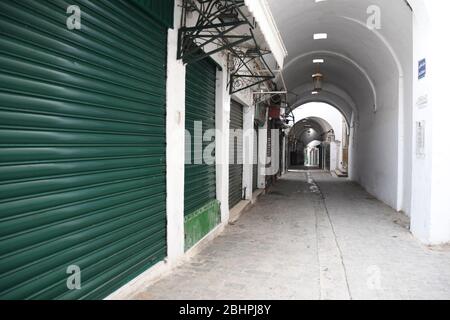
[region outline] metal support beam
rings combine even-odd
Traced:
[[[239,45],[251,39],[251,35],[247,31],[255,27],[240,10],[246,5],[243,0],[183,0],[182,26],[179,31],[178,59],[183,59],[184,62],[191,63],[202,59],[213,54]],[[188,13],[198,17],[196,21],[192,26],[186,26]],[[238,32],[239,27],[244,27],[246,33]],[[215,49],[207,49],[206,46],[213,44]]]
[[[263,56],[271,52],[260,49],[253,33],[256,26],[244,15],[242,10],[245,5],[244,0],[183,0],[183,10],[181,26],[178,36],[178,48],[177,57],[187,63],[193,63],[206,58],[221,51],[227,51],[229,55],[230,80],[228,85],[231,94],[241,91],[273,79],[274,75]],[[188,27],[188,14],[197,18]]]

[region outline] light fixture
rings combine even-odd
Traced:
[[[323,80],[324,76],[323,75],[320,71],[320,64],[316,64],[317,68],[316,67],[316,72],[312,75],[314,88],[313,86],[313,92],[315,92],[319,93],[322,89],[323,84]]]
[[[237,10],[231,9],[232,10],[225,11],[221,13],[218,15],[218,19],[222,21],[224,23],[231,23],[238,22],[239,20],[239,14]]]
[[[313,62],[315,64],[323,64],[324,63],[324,59],[314,59]]]
[[[328,38],[328,34],[326,33],[316,33],[315,35],[314,33],[313,39],[316,40],[323,40]]]

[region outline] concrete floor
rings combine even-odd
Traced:
[[[228,226],[226,230],[198,255],[158,282],[135,295],[134,299],[450,299],[450,249],[446,247],[436,248],[425,247],[412,237],[407,228],[408,220],[371,196],[356,184],[343,179],[332,178],[327,172],[293,172],[288,174],[233,225]]]

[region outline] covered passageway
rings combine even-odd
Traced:
[[[450,299],[450,204],[445,186],[450,182],[448,135],[447,81],[450,70],[448,39],[450,2],[443,0],[76,0],[73,4],[58,0],[36,1],[0,0],[0,299]]]

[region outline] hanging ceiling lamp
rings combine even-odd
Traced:
[[[324,76],[323,75],[320,71],[320,64],[315,64],[317,65],[317,69],[315,74],[312,75],[314,87],[313,92],[313,94],[318,94],[321,90],[322,92],[323,80]]]

